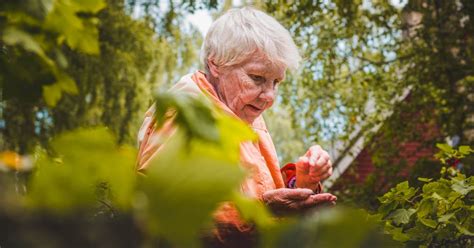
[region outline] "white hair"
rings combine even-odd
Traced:
[[[251,7],[245,7],[238,9],[231,9],[217,19],[211,26],[206,36],[202,46],[200,57],[201,61],[208,70],[208,60],[210,57],[217,66],[230,66],[238,64],[242,62],[257,52],[263,52],[268,59],[273,62],[285,65],[289,69],[296,70],[301,59],[297,48],[289,32],[277,21],[272,17],[263,12]]]

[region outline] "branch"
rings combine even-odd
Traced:
[[[380,66],[392,63],[400,60],[404,60],[414,56],[414,54],[410,54],[403,56],[395,58],[395,59],[384,61],[376,61],[360,56],[354,56],[357,58],[363,61],[365,61],[375,65]]]

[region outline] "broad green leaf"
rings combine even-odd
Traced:
[[[461,194],[462,195],[466,195],[473,190],[474,190],[474,185],[467,185],[465,181],[464,180],[460,180],[458,181],[457,181],[453,184],[452,184],[451,188],[455,191]]]
[[[128,147],[118,148],[113,137],[105,128],[96,128],[94,129],[82,129],[60,135],[50,143],[60,159],[51,158],[43,154],[36,164],[38,168],[31,180],[31,190],[28,195],[27,203],[32,206],[60,213],[68,213],[90,209],[95,205],[99,205],[99,197],[96,192],[96,188],[99,183],[105,183],[112,194],[104,198],[114,207],[124,209],[130,207],[131,199],[135,184],[135,177],[134,168],[135,154],[134,150]]]
[[[406,233],[403,233],[402,228],[398,227],[395,227],[388,224],[389,225],[385,225],[385,231],[392,235],[393,239],[398,241],[405,242],[411,239],[410,238]]]
[[[262,202],[255,199],[251,199],[246,197],[239,193],[234,193],[232,200],[235,205],[245,220],[250,220],[258,226],[261,227],[270,226],[276,224],[276,220],[265,207]]]
[[[21,45],[25,50],[33,52],[42,57],[46,56],[45,55],[45,54],[39,43],[29,34],[19,29],[11,27],[7,27],[3,32],[3,37],[2,37],[4,42],[9,45]]]
[[[418,177],[418,180],[422,182],[429,182],[433,180],[434,179],[428,178]]]
[[[349,247],[359,247],[363,246],[364,241],[371,236],[372,232],[375,228],[374,218],[370,217],[364,210],[358,209],[349,209],[341,207],[336,207],[332,208],[326,208],[320,209],[312,214],[303,216],[289,232],[284,233],[283,242],[278,247],[324,247],[328,248]]]
[[[81,12],[90,12],[95,13],[101,10],[105,7],[106,7],[106,4],[104,0],[75,0],[73,1],[77,3],[77,6]]]
[[[65,92],[71,94],[77,94],[78,90],[76,84],[72,78],[66,74],[62,72],[57,72],[56,74],[57,78],[57,82],[53,84],[49,85],[44,85],[43,88],[43,97],[45,101],[49,106],[54,107],[61,98],[62,97],[62,93]]]
[[[217,208],[220,203],[231,200],[233,192],[237,189],[244,176],[243,170],[233,161],[217,160],[205,153],[188,153],[183,133],[179,130],[177,134],[164,147],[152,162],[145,178],[141,183],[141,189],[146,195],[148,203],[145,210],[147,215],[145,219],[152,233],[163,237],[175,244],[182,247],[196,246],[199,234],[207,224],[211,223],[211,215]],[[191,144],[190,150],[195,149]]]
[[[409,189],[409,185],[408,181],[403,181],[405,182],[402,182],[396,185],[396,190],[399,191],[404,191]]]
[[[430,196],[433,198],[437,200],[446,201],[446,199],[435,192]]]
[[[429,199],[423,199],[420,203],[417,210],[417,214],[418,218],[422,218],[426,216],[432,212],[434,208],[433,202]]]
[[[447,144],[441,143],[437,143],[436,146],[437,147],[443,151],[447,153],[452,153],[454,151],[452,147]]]
[[[232,201],[241,214],[242,218],[251,223],[255,223],[259,232],[260,238],[260,247],[276,247],[277,243],[279,239],[284,233],[289,231],[295,224],[295,220],[279,218],[273,217],[261,201],[255,199],[251,199],[242,195],[241,193],[234,193]]]
[[[70,94],[77,94],[78,92],[78,90],[75,82],[71,77],[64,73],[59,73],[58,76],[57,81],[56,83],[61,87],[62,91],[63,91]]]
[[[437,228],[436,227],[438,223],[435,220],[424,218],[419,218],[419,221],[426,226],[433,228]]]
[[[445,222],[443,223],[449,222],[450,219],[454,216],[455,216],[455,213],[447,213],[449,214],[445,214],[441,216],[438,218],[438,222]]]
[[[92,22],[80,17],[76,14],[82,10],[78,6],[70,2],[62,1],[56,1],[53,10],[48,14],[44,23],[44,28],[61,34],[66,42],[72,49],[76,49],[83,52],[91,54],[99,54],[98,33],[96,25]]]
[[[158,126],[162,125],[169,116],[170,110],[176,112],[176,116],[174,118],[174,123],[181,127],[189,138],[196,138],[211,142],[218,142],[220,139],[218,130],[216,126],[216,119],[212,112],[210,103],[205,99],[199,98],[190,94],[182,93],[175,94],[171,93],[162,93],[156,96],[156,115]]]
[[[397,202],[393,201],[389,202],[391,203],[386,203],[380,206],[378,210],[379,213],[383,214],[383,216],[385,216],[391,212],[392,210],[396,209],[399,204]]]
[[[445,196],[447,197],[452,191],[451,187],[445,182],[443,181],[435,181],[433,182],[428,183],[424,185],[423,184],[422,190],[424,194],[431,195],[432,193],[436,193],[439,195],[444,197]]]
[[[459,223],[455,222],[450,222],[456,226],[456,227],[462,234],[470,236],[474,236],[474,231],[470,230],[469,230],[465,227],[460,225]]]
[[[473,152],[474,150],[472,149],[468,146],[460,146],[459,149],[458,149],[461,154],[466,155],[467,155]]]
[[[56,83],[54,84],[48,85],[44,85],[43,88],[43,96],[45,101],[48,105],[52,107],[56,106],[57,102],[61,99],[62,94],[62,90],[60,85]]]
[[[403,224],[407,224],[410,220],[411,215],[416,212],[416,210],[412,208],[408,209],[398,209],[393,212],[389,217],[389,218],[393,220],[393,222],[397,225]]]

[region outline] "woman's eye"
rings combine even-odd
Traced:
[[[261,76],[257,75],[250,74],[249,77],[253,80],[257,82],[265,82],[265,78]]]

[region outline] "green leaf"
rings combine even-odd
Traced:
[[[103,0],[75,0],[79,9],[79,11],[84,12],[90,12],[95,13],[101,10],[106,7],[105,1]]]
[[[207,149],[199,149],[199,154],[195,143],[191,141],[191,147],[187,149],[185,137],[181,129],[163,148],[150,165],[147,176],[141,183],[141,188],[147,198],[145,211],[147,216],[143,218],[153,234],[161,236],[181,247],[196,246],[200,232],[206,223],[211,224],[211,215],[221,202],[230,201],[234,192],[239,186],[241,181],[244,177],[244,172],[235,161],[216,159],[213,155],[202,153]],[[229,151],[222,150],[221,149],[221,154]]]
[[[447,153],[452,153],[454,151],[452,147],[447,144],[441,143],[437,143],[436,146],[437,147],[443,151]]]
[[[466,195],[472,191],[473,189],[474,191],[474,185],[469,185],[465,183],[465,180],[456,180],[455,183],[452,184],[451,187],[453,190],[461,194],[462,195]]]
[[[279,238],[290,230],[295,225],[294,220],[288,219],[279,219],[279,220],[270,213],[262,202],[256,199],[251,199],[245,196],[240,193],[234,193],[232,201],[239,211],[243,219],[250,223],[254,223],[257,227],[261,240],[260,244],[264,247],[276,247]]]
[[[89,54],[99,54],[98,31],[96,25],[93,20],[93,18],[82,18],[77,15],[80,12],[87,12],[87,4],[84,9],[78,4],[74,4],[74,2],[70,2],[56,1],[53,9],[47,16],[43,25],[45,29],[55,32],[61,35],[58,39],[59,43],[63,38],[70,47]],[[97,5],[101,3],[103,1],[97,1]]]
[[[436,227],[438,223],[435,220],[424,218],[419,218],[419,221],[426,226],[433,228],[437,228]]]
[[[2,37],[4,42],[9,45],[21,45],[25,50],[33,52],[44,58],[45,54],[39,43],[29,34],[19,29],[11,27],[7,27],[3,32],[3,37]]]
[[[386,225],[385,226],[385,231],[392,235],[393,239],[398,241],[405,242],[409,240],[410,240],[410,238],[407,234],[403,233],[403,232],[402,228],[398,227],[395,227],[389,224],[388,224]]]
[[[379,207],[378,212],[385,216],[391,212],[392,210],[396,209],[399,204],[397,202],[393,201],[384,204]]]
[[[420,203],[417,210],[417,214],[418,218],[421,218],[426,216],[432,212],[434,208],[434,206],[433,202],[429,199],[424,198]]]
[[[465,235],[472,236],[474,236],[474,232],[473,232],[462,226],[459,223],[455,222],[450,222],[455,225],[459,232],[460,232]]]
[[[449,213],[447,214],[442,215],[438,218],[438,222],[445,222],[443,223],[449,222],[450,219],[454,216],[455,216],[455,213]]]
[[[100,183],[106,183],[110,194],[104,199],[114,207],[125,209],[131,206],[131,197],[135,183],[134,164],[136,155],[134,150],[129,147],[118,148],[113,137],[105,128],[96,128],[94,129],[81,129],[63,134],[54,139],[51,143],[60,160],[42,154],[37,163],[38,168],[31,180],[31,189],[27,197],[27,204],[31,206],[56,212],[61,214],[90,209],[99,203],[99,197],[96,192],[96,186]]]
[[[469,146],[460,146],[459,149],[458,149],[461,154],[466,155],[470,154],[470,153],[474,152],[473,148],[472,150]]]
[[[156,109],[155,114],[157,119],[157,123],[159,127],[163,124],[166,119],[170,117],[170,110],[176,113],[173,121],[184,130],[186,135],[193,139],[194,137],[211,142],[218,142],[220,138],[218,130],[216,126],[216,119],[211,110],[210,103],[205,99],[199,98],[190,94],[182,93],[177,94],[169,93],[161,93],[156,96]]]
[[[415,209],[411,208],[409,209],[398,209],[393,212],[389,217],[389,218],[393,220],[393,222],[397,225],[403,224],[407,224],[410,220],[410,218],[416,211]]]
[[[262,202],[255,199],[251,199],[246,197],[239,193],[235,193],[232,199],[234,204],[238,209],[244,219],[251,221],[260,227],[270,226],[276,224],[274,217],[270,213],[263,204]]]
[[[445,201],[447,200],[435,192],[430,196],[433,198],[437,200]]]
[[[71,77],[64,73],[59,73],[58,75],[57,82],[56,82],[64,92],[71,94],[77,94],[78,92],[78,90],[75,82]]]
[[[56,83],[55,84],[49,85],[44,85],[43,88],[43,97],[45,101],[48,105],[52,107],[56,106],[57,102],[61,99],[62,94],[61,85],[60,85]]]
[[[429,182],[433,180],[434,179],[428,178],[418,177],[418,180],[422,182]]]

